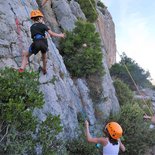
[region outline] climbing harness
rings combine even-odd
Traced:
[[[35,40],[44,39],[45,37],[43,35],[37,34],[32,38]]]

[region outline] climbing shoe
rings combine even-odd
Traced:
[[[20,68],[18,70],[19,74],[20,73],[24,72],[24,69]]]
[[[42,68],[40,65],[39,70],[39,72],[42,71],[44,75],[47,73],[47,70]]]

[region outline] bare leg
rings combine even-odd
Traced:
[[[46,53],[42,53],[43,68],[41,69],[43,69],[43,73],[46,74],[47,71],[46,70],[47,57]]]
[[[30,53],[26,51],[23,51],[23,56],[22,63],[20,68],[24,70],[27,64],[28,60],[28,57],[32,54],[28,54]]]

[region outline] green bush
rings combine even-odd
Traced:
[[[60,50],[62,55],[64,59],[64,62],[71,75],[77,77],[84,77],[91,74],[98,72],[99,73],[103,73],[102,60],[102,54],[101,50],[99,34],[95,31],[95,29],[94,25],[88,22],[82,21],[77,21],[75,29],[71,32],[67,32],[67,38],[60,43]]]
[[[100,8],[105,8],[105,6],[103,2],[99,1],[97,2],[97,6],[102,7]]]
[[[112,77],[121,79],[121,80],[129,86],[132,90],[136,90],[135,82],[138,87],[147,88],[145,87],[151,88],[152,86],[151,82],[150,81],[150,75],[149,71],[146,71],[138,65],[135,61],[128,57],[127,57],[125,53],[123,53],[122,57],[120,62],[113,65],[110,70],[110,73]],[[130,72],[130,76],[129,74]],[[131,77],[132,75],[132,79]],[[133,81],[134,79],[134,83]]]
[[[121,106],[122,105],[129,103],[132,103],[133,101],[133,96],[134,98],[133,93],[129,88],[128,85],[125,84],[125,83],[118,79],[117,78],[114,82],[114,86],[116,91],[116,95]]]
[[[115,118],[115,120],[119,122],[122,127],[124,132],[123,135],[123,139],[124,139],[123,143],[124,143],[126,148],[126,152],[121,154],[130,155],[143,155],[147,148],[148,148],[155,144],[154,140],[155,138],[155,133],[153,130],[149,129],[149,125],[148,122],[144,122],[143,118],[143,114],[144,114],[142,110],[137,103],[134,103],[131,107],[131,104],[127,104],[122,106],[121,111],[119,117]]]
[[[151,100],[145,100],[139,99],[135,99],[135,101],[147,115],[152,115],[153,113],[152,104]]]
[[[86,80],[87,80],[88,87],[90,91],[89,90],[89,95],[91,98],[94,104],[99,104],[97,103],[105,102],[105,98],[106,99],[104,96],[102,84],[102,80],[103,80],[101,76],[97,74],[93,74],[88,76],[87,76]]]
[[[46,153],[47,149],[50,153],[54,151],[50,149],[52,141],[55,137],[61,130],[60,122],[60,118],[49,114],[44,122],[40,122],[33,114],[34,108],[40,108],[44,105],[43,94],[39,90],[38,74],[33,72],[29,73],[28,72],[20,73],[12,69],[7,68],[5,69],[1,69],[0,72],[0,112],[0,154],[13,155],[32,154],[36,154],[35,149],[36,145],[42,145],[42,151]],[[38,128],[38,130],[35,129]]]
[[[85,122],[79,121],[79,123],[80,129],[79,129],[81,134],[75,139],[70,140],[66,142],[66,149],[69,155],[94,155],[99,154],[99,152],[100,150],[96,148],[95,144],[87,142],[86,139],[86,137],[84,132],[85,128],[84,130],[84,125],[83,123]]]
[[[67,142],[67,143],[66,147],[69,155],[94,155],[99,154],[99,150],[95,147],[95,144],[89,143],[85,140],[85,138],[80,136],[80,137],[77,138],[77,139]]]
[[[96,12],[96,7],[95,0],[77,0],[78,4],[79,3],[82,10],[89,22],[95,22],[98,17],[97,10]]]

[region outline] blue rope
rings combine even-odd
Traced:
[[[34,9],[38,9],[38,4],[37,6],[36,0],[32,0],[34,7]]]
[[[21,2],[25,9],[28,16],[29,18],[29,12],[24,1],[25,0],[21,0]]]

